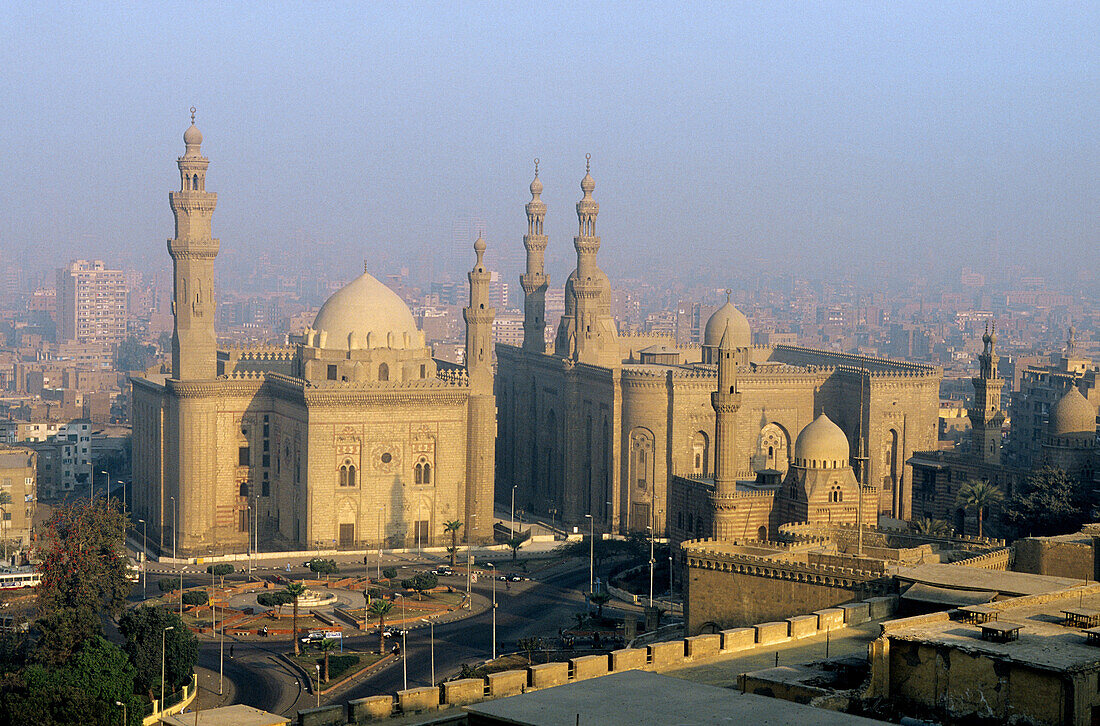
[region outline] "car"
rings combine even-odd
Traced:
[[[431,570],[431,574],[439,576],[451,576],[455,574],[450,567],[444,566],[433,570]]]
[[[383,637],[388,638],[394,637],[392,638],[400,637],[407,634],[407,631],[399,629],[392,627],[386,627],[383,631]]]
[[[512,575],[510,579],[511,579],[512,582],[519,582],[528,580],[530,578],[523,577],[519,575]]]

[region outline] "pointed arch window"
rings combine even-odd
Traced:
[[[349,460],[345,460],[339,469],[339,486],[344,487],[353,487],[357,486],[357,473],[355,465]]]
[[[378,371],[378,381],[389,381],[389,366],[385,363],[380,363]]]
[[[429,461],[425,457],[421,457],[414,467],[414,484],[430,485],[432,482],[432,467]]]

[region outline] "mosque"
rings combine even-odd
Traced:
[[[134,518],[148,522],[150,539],[163,554],[190,556],[273,548],[285,549],[425,546],[449,541],[443,524],[460,521],[462,536],[478,542],[491,538],[496,427],[491,338],[494,309],[488,306],[489,272],[483,264],[484,240],[475,242],[476,263],[469,275],[470,303],[466,310],[466,366],[460,367],[435,360],[404,301],[366,271],[333,295],[320,310],[313,325],[296,345],[216,349],[213,263],[220,248],[210,229],[217,196],[205,188],[207,165],[192,108],[192,124],[184,133],[185,153],[178,160],[181,188],[169,194],[176,234],[167,244],[174,271],[172,362],[171,374],[133,378]]]
[[[551,351],[544,342],[546,295],[551,281],[544,268],[546,206],[537,166],[527,205],[526,271],[520,278],[525,297],[523,346],[496,345],[499,432],[496,450],[497,495],[506,501],[514,486],[516,507],[575,526],[622,533],[652,531],[678,541],[703,537],[767,539],[779,524],[793,521],[876,522],[880,515],[905,521],[912,514],[912,473],[906,462],[914,452],[936,448],[939,386],[943,371],[935,366],[786,345],[754,346],[748,319],[729,301],[709,318],[701,346],[681,347],[667,337],[620,335],[611,314],[609,277],[598,266],[597,204],[590,167],[581,182],[582,199],[577,203],[576,267],[565,282],[565,307]]]

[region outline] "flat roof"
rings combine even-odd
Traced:
[[[959,564],[928,563],[905,567],[896,567],[896,576],[900,580],[951,589],[978,591],[991,591],[1006,595],[1019,596],[1054,592],[1083,584],[1083,580],[1007,571],[982,569]]]
[[[772,726],[839,725],[870,725],[884,722],[719,687],[695,683],[650,672],[632,670],[466,707],[467,711],[495,723],[529,726],[558,726],[575,723],[614,726],[637,726],[641,724],[689,724],[703,726],[740,723]]]
[[[290,723],[290,718],[260,710],[243,704],[234,705],[179,714],[161,719],[161,723],[167,726],[233,726],[285,726]]]
[[[1015,606],[1012,599],[989,605],[999,611],[997,619],[984,625],[1020,625],[1019,640],[1003,643],[982,640],[980,625],[971,625],[945,618],[928,622],[926,616],[916,617],[924,620],[906,628],[904,619],[883,624],[885,635],[892,639],[953,647],[974,654],[979,654],[1047,670],[1066,671],[1100,669],[1100,647],[1088,645],[1084,630],[1062,625],[1063,611],[1080,608],[1100,610],[1100,594],[1095,586],[1084,591],[1067,591],[1064,596],[1053,599],[1043,598],[1044,602],[1032,604],[1025,601]]]

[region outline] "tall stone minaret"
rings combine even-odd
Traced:
[[[178,380],[206,380],[215,378],[217,369],[214,321],[215,309],[213,264],[219,250],[219,241],[211,236],[211,218],[217,202],[216,193],[205,192],[205,174],[210,161],[201,154],[202,134],[194,124],[195,109],[191,107],[191,125],[184,134],[185,154],[177,160],[181,178],[180,191],[170,193],[170,204],[175,217],[175,238],[168,241],[168,251],[173,261],[174,279],[172,354],[172,377]]]
[[[715,436],[714,487],[712,503],[714,511],[714,536],[719,539],[730,539],[739,535],[731,530],[734,511],[731,499],[736,493],[735,439],[736,415],[741,403],[741,394],[736,391],[736,350],[732,344],[728,321],[717,350],[718,381],[716,390],[711,395],[716,421]]]
[[[1001,431],[1005,416],[1001,408],[1001,392],[1005,381],[998,376],[997,364],[999,359],[995,352],[996,333],[994,323],[992,330],[988,324],[982,339],[985,348],[979,356],[980,367],[979,376],[971,379],[975,392],[974,403],[968,414],[972,424],[972,450],[984,464],[1001,464]]]
[[[573,292],[575,297],[574,330],[576,341],[573,357],[579,362],[600,365],[617,362],[618,351],[614,339],[605,339],[613,335],[613,323],[609,330],[604,323],[610,321],[610,316],[601,315],[601,294],[610,297],[610,290],[605,291],[604,276],[597,263],[597,254],[601,241],[596,232],[596,221],[599,211],[599,204],[592,197],[595,185],[590,173],[590,154],[586,154],[586,174],[581,183],[583,196],[576,206],[579,225],[578,235],[573,239],[577,255],[576,276],[573,283]],[[605,360],[608,356],[603,354],[611,345],[615,345],[611,360]]]
[[[480,234],[474,245],[477,258],[474,268],[468,275],[470,290],[470,304],[463,312],[466,325],[466,366],[469,382],[465,515],[464,528],[467,535],[475,541],[485,541],[493,536],[493,516],[496,425],[492,359],[492,331],[495,309],[488,306],[488,289],[491,273],[484,267],[483,256],[487,245]]]
[[[546,204],[539,198],[544,188],[538,176],[539,159],[535,158],[535,175],[530,187],[532,198],[525,206],[528,222],[528,231],[523,240],[527,253],[526,272],[520,279],[525,296],[524,311],[524,332],[523,349],[541,353],[546,353],[545,332],[545,297],[550,278],[544,271],[544,255],[548,240],[543,231],[543,227],[546,211]]]

